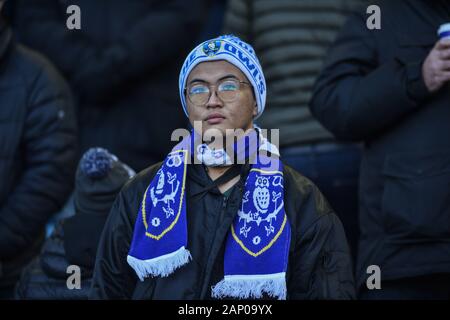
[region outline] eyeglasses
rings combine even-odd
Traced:
[[[206,105],[209,100],[211,96],[211,87],[217,87],[216,92],[217,97],[224,102],[231,102],[235,101],[238,97],[241,89],[241,85],[245,84],[251,86],[251,84],[247,82],[236,80],[238,79],[225,79],[220,81],[215,85],[208,84],[204,83],[194,83],[189,85],[184,89],[190,102],[198,106],[202,106]]]

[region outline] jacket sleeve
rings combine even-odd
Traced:
[[[7,259],[23,251],[29,247],[43,229],[49,217],[62,207],[73,188],[73,182],[77,156],[76,123],[70,91],[63,80],[53,68],[43,69],[34,79],[30,79],[30,87],[27,98],[27,108],[23,128],[23,134],[20,152],[24,170],[18,178],[17,183],[5,202],[0,207],[0,260]]]
[[[385,45],[389,47],[390,43],[377,43],[386,37],[375,37],[375,32],[389,32],[384,30],[369,30],[366,25],[367,16],[357,13],[350,15],[347,22],[342,29],[336,41],[330,50],[323,69],[316,82],[310,104],[312,113],[329,130],[335,134],[337,138],[356,141],[369,139],[418,109],[423,101],[429,94],[423,81],[421,66],[425,57],[415,60],[406,60],[399,56],[379,62],[380,57],[379,50]]]
[[[47,0],[36,0],[34,1],[20,1],[17,10],[17,24],[20,35],[25,43],[47,55],[63,72],[73,85],[79,94],[91,100],[100,100],[108,96],[113,90],[139,77],[178,56],[180,51],[189,46],[194,39],[204,7],[204,0],[185,1],[181,0],[173,0],[163,1],[152,10],[144,14],[130,26],[123,36],[113,42],[101,46],[83,33],[83,21],[81,17],[81,30],[69,30],[66,26],[66,19],[70,16],[65,13],[66,7],[60,5],[57,1]],[[80,8],[82,18],[83,10],[89,10]]]
[[[138,278],[127,262],[127,257],[134,228],[134,223],[130,218],[131,209],[122,190],[113,205],[106,223],[99,243],[89,299],[131,299]]]
[[[296,180],[299,187],[296,192],[302,195],[298,196],[297,213],[296,217],[292,223],[296,230],[292,239],[293,248],[290,254],[291,261],[290,265],[288,284],[289,299],[300,300],[318,299],[322,300],[339,299],[354,299],[356,295],[353,272],[353,265],[350,251],[342,224],[317,187],[307,180],[298,176]]]
[[[294,268],[298,279],[295,281],[297,288],[293,290],[294,294],[290,299],[322,299],[326,300],[345,299],[355,299],[356,296],[351,255],[347,243],[343,227],[340,221],[333,212],[322,217],[304,234],[299,243],[299,248],[296,252],[297,257],[293,259],[298,263]],[[309,281],[302,286],[303,281],[302,277],[308,275]],[[307,261],[306,265],[300,266],[301,261]]]

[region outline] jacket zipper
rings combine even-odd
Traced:
[[[326,265],[327,261],[325,260],[329,257],[327,257],[327,253],[324,253],[321,258],[321,269],[323,278],[322,281],[323,297],[321,298],[325,299],[329,299],[329,287],[327,270]]]
[[[208,256],[210,259],[212,249],[215,243],[214,240],[216,239],[217,233],[218,228],[223,217],[226,209],[229,196],[224,195],[223,197],[223,201],[220,213],[216,221],[216,227],[214,231],[213,240],[210,246]],[[208,263],[210,262],[208,259],[206,267],[205,268],[202,273],[202,277],[204,280],[202,283],[201,290],[199,298],[203,299],[206,294],[205,285],[207,286],[206,282],[210,283],[210,277],[207,279],[205,279],[205,275],[208,267]],[[212,262],[211,269],[214,265],[214,262]]]

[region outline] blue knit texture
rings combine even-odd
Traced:
[[[94,178],[101,178],[107,175],[111,168],[114,160],[114,158],[106,149],[100,148],[91,148],[84,154],[80,162],[80,168],[81,172],[89,177]]]

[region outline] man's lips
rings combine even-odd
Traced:
[[[205,120],[209,124],[217,124],[222,122],[225,118],[226,117],[221,114],[217,113],[213,113],[213,114],[208,115]]]

